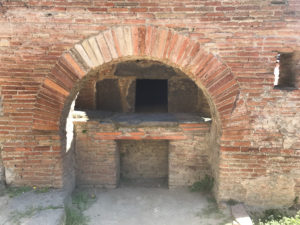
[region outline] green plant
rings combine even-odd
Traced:
[[[225,215],[222,210],[220,210],[214,197],[212,196],[207,196],[207,206],[203,208],[200,212],[196,213],[196,216],[203,218],[213,218],[218,220],[218,224],[221,225],[230,225],[233,219],[232,220],[231,216]]]
[[[264,222],[271,221],[278,221],[284,217],[285,216],[287,216],[287,213],[285,211],[278,209],[268,209],[263,212],[263,216],[260,219],[260,221]]]
[[[296,205],[299,203],[299,196],[296,196],[294,200],[293,199],[293,204]]]
[[[38,188],[34,190],[34,192],[39,194],[40,193],[46,193],[50,191],[50,188],[48,187],[41,187],[43,188]]]
[[[280,218],[279,218],[278,214],[276,215],[270,215],[268,220],[263,221],[261,220],[256,224],[261,225],[300,225],[300,211],[298,211],[298,213],[294,216],[284,216]],[[277,211],[274,213],[278,213],[278,211]],[[277,220],[276,218],[277,216]]]
[[[214,178],[207,175],[205,175],[204,179],[203,179],[200,181],[195,182],[194,184],[189,187],[190,191],[195,192],[203,192],[207,193],[211,192],[212,189],[214,184]]]
[[[82,213],[79,209],[71,207],[67,207],[65,208],[66,216],[66,225],[87,225],[89,218]]]
[[[6,191],[10,198],[12,198],[20,195],[26,192],[28,192],[32,190],[32,188],[28,186],[24,186],[20,187],[8,187],[6,190]]]
[[[95,200],[95,196],[93,195],[89,195],[88,193],[82,192],[76,192],[72,197],[72,204],[76,205],[77,208],[82,211],[86,210]]]
[[[89,194],[85,192],[79,191],[77,191],[73,193],[72,198],[72,205],[70,206],[65,207],[66,217],[66,225],[85,225],[89,222],[89,217],[85,216],[83,212],[85,210],[94,202],[96,198],[95,194]]]

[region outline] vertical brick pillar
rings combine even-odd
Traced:
[[[206,151],[206,146],[193,139],[189,139],[187,140],[175,140],[169,142],[169,188],[181,186],[191,185],[195,182],[200,180],[204,178],[206,174],[210,174],[210,171],[208,161],[208,157]]]
[[[115,140],[103,140],[87,141],[91,139],[88,135],[82,135],[81,137],[77,137],[76,150],[76,181],[77,185],[82,186],[86,184],[90,186],[100,187],[113,188],[117,187],[119,179],[119,155],[117,151],[117,146]]]

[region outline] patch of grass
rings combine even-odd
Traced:
[[[218,225],[232,225],[233,218],[231,216],[227,215],[221,210],[220,210],[214,197],[212,196],[208,196],[207,199],[208,205],[204,208],[198,213],[195,215],[202,218],[203,217],[209,219],[215,219],[219,220]],[[215,222],[214,223],[215,225]]]
[[[20,187],[8,187],[6,190],[6,191],[10,198],[12,198],[20,195],[26,192],[28,192],[32,190],[32,188],[28,186],[24,186]]]
[[[299,203],[299,196],[296,196],[294,200],[293,199],[293,204],[296,205]]]
[[[89,208],[91,204],[95,202],[96,198],[95,194],[90,194],[86,192],[81,191],[77,191],[73,193],[72,198],[72,205],[65,208],[66,216],[66,225],[86,225],[89,221],[89,217],[85,216],[83,212],[84,211],[88,208]]]
[[[200,181],[195,182],[194,184],[189,187],[190,191],[195,192],[202,192],[207,193],[211,192],[212,189],[214,185],[214,178],[207,175],[205,175],[205,178]]]
[[[94,201],[95,203],[95,195],[91,195],[85,192],[75,192],[73,196],[72,197],[72,203],[74,206],[75,204],[77,208],[82,211],[86,210]]]
[[[83,212],[76,208],[72,207],[67,207],[65,208],[66,216],[66,225],[87,225],[88,221],[89,223],[89,218],[83,214]]]
[[[270,209],[266,210],[261,213],[257,212],[255,213],[251,212],[252,216],[251,217],[255,225],[300,225],[300,211],[296,212],[298,211],[287,209]]]
[[[31,207],[22,212],[18,211],[13,211],[15,212],[11,213],[10,218],[9,220],[14,224],[18,225],[21,224],[21,219],[26,218],[30,218],[36,214],[37,213],[44,210],[55,209],[64,208],[61,206],[50,206],[44,207],[38,206],[40,207]]]
[[[281,210],[277,209],[268,209],[263,212],[263,215],[260,220],[263,222],[272,221],[272,220],[277,221],[278,221],[284,217],[284,216],[288,216],[287,215],[286,211]]]
[[[36,188],[34,191],[34,192],[39,194],[42,193],[46,193],[50,191],[50,188],[48,187],[44,187],[40,188]]]
[[[283,215],[278,213],[278,211],[275,211],[274,214],[269,215],[261,220],[260,219],[258,223],[255,224],[260,225],[300,225],[300,211],[294,216],[283,216]],[[267,212],[270,213],[271,211]]]

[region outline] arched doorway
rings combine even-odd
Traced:
[[[202,50],[200,44],[192,40],[187,37],[169,29],[150,26],[132,27],[124,27],[120,26],[100,33],[101,34],[89,38],[76,45],[62,56],[47,78],[44,81],[37,99],[37,109],[34,118],[34,130],[40,130],[57,131],[61,130],[62,136],[61,148],[62,160],[62,168],[66,168],[61,173],[61,179],[68,179],[67,164],[68,158],[65,154],[65,136],[64,132],[66,120],[71,104],[83,83],[100,69],[103,70],[112,64],[132,60],[148,60],[157,61],[171,67],[179,70],[192,80],[201,89],[209,104],[212,120],[210,144],[212,153],[210,160],[212,173],[216,181],[216,192],[218,188],[219,148],[219,141],[222,131],[222,127],[234,109],[239,91],[238,85],[229,68],[216,57]],[[56,105],[56,108],[48,107],[48,102],[43,100],[46,98]]]
[[[90,75],[80,90],[75,103],[75,110],[72,115],[75,126],[76,147],[75,151],[76,184],[86,186],[116,187],[121,182],[141,185],[153,185],[174,187],[191,185],[195,182],[201,180],[207,175],[212,176],[210,158],[211,160],[210,138],[211,116],[209,104],[201,89],[189,78],[179,70],[156,61],[146,60],[131,60],[112,64],[95,74]]]

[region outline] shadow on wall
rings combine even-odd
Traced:
[[[1,197],[1,193],[4,188],[5,184],[5,175],[4,171],[5,173],[4,168],[5,170],[3,163],[1,155],[2,148],[0,144],[0,195]]]

